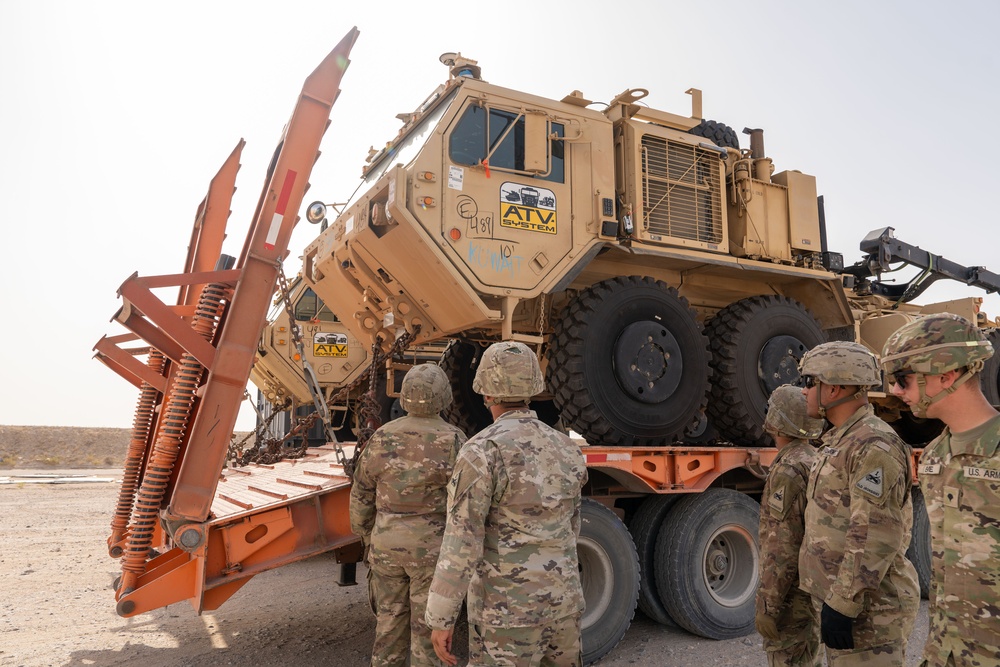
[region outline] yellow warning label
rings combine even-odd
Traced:
[[[314,344],[313,352],[314,356],[321,357],[348,357],[348,344]]]
[[[521,205],[508,204],[503,210],[499,224],[504,227],[551,234],[557,234],[556,211],[537,208]]]

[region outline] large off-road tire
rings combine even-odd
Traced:
[[[745,494],[729,489],[709,489],[701,493],[690,495],[677,502],[669,513],[657,539],[655,574],[660,597],[670,615],[680,626],[697,635],[715,639],[727,639],[746,635],[754,631],[754,602],[759,579],[758,531],[760,510],[758,503]]]
[[[994,406],[1000,406],[1000,329],[992,329],[986,336],[991,343],[994,350],[994,355],[986,361],[980,375],[981,386],[984,394],[988,401]]]
[[[590,444],[612,446],[664,446],[687,435],[698,435],[707,423],[704,414],[710,372],[706,339],[693,312],[676,290],[650,277],[624,276],[603,281],[579,292],[555,324],[549,356],[547,383],[566,426],[583,436]]]
[[[708,139],[720,147],[739,149],[739,139],[737,133],[730,127],[723,123],[712,120],[702,120],[700,124],[688,131],[693,135],[700,136]]]
[[[824,341],[823,331],[818,323],[798,301],[782,296],[751,296],[734,303],[719,311],[706,325],[711,346],[714,377],[708,411],[711,420],[724,438],[740,445],[761,446],[769,444],[770,440],[763,430],[769,395],[779,386],[798,381],[798,364],[805,352]]]
[[[911,541],[906,553],[906,557],[914,566],[917,572],[921,595],[922,599],[929,599],[932,573],[932,561],[929,519],[923,494],[919,487],[914,487],[912,491],[913,523]]]
[[[638,601],[638,607],[650,619],[669,627],[679,627],[672,619],[661,601],[656,585],[655,572],[655,552],[657,536],[665,518],[675,502],[681,496],[674,494],[669,495],[652,495],[645,499],[636,511],[629,525],[629,530],[635,543],[640,565],[640,585]]]
[[[583,498],[581,510],[581,531],[578,541],[578,552],[582,586],[586,604],[581,623],[584,664],[591,664],[610,652],[621,640],[630,625],[635,610],[639,587],[639,565],[634,544],[628,530],[614,512],[593,500]]]
[[[478,344],[455,339],[451,341],[442,355],[440,365],[448,379],[452,390],[452,403],[441,412],[444,419],[460,429],[469,437],[490,425],[493,421],[489,410],[485,405],[482,397],[473,390],[473,382],[480,359],[485,348]]]

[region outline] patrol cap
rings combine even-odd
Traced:
[[[483,353],[473,383],[473,390],[484,396],[488,396],[510,403],[526,401],[544,390],[544,382],[537,357],[533,351],[525,344],[513,341],[506,341],[493,344]]]
[[[424,416],[436,414],[452,403],[452,392],[447,378],[443,370],[434,364],[421,364],[410,369],[404,377],[401,388],[400,403],[403,409],[411,415]]]
[[[882,364],[888,374],[905,371],[935,375],[956,369],[968,367],[972,372],[978,372],[986,360],[993,356],[994,350],[990,342],[979,328],[964,318],[950,313],[942,313],[924,316],[902,326],[889,337],[883,348]]]

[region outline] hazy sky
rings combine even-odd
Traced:
[[[640,2],[338,2],[178,1],[167,3],[0,0],[0,186],[3,236],[12,267],[3,294],[4,325],[0,334],[0,373],[4,379],[0,424],[129,427],[137,390],[92,358],[92,347],[102,335],[124,332],[109,320],[120,305],[115,291],[130,274],[155,275],[180,271],[194,215],[210,180],[242,136],[246,141],[225,251],[238,256],[262,186],[267,163],[308,73],[354,24],[360,32],[306,200],[342,201],[355,189],[369,145],[382,146],[400,127],[395,114],[412,111],[448,73],[437,59],[443,51],[457,51],[479,61],[486,81],[556,99],[578,88],[591,100],[606,101],[627,88],[647,87],[650,106],[689,115],[688,87],[703,89],[704,115],[736,127],[761,127],[777,170],[797,169],[817,176],[819,192],[825,195],[830,244],[849,264],[859,259],[858,242],[869,230],[892,225],[900,238],[964,264],[1000,269],[998,215],[993,193],[1000,57],[995,47],[1000,3],[991,2]],[[298,271],[296,258],[317,230],[303,221],[292,238],[287,274]],[[927,292],[924,302],[974,294],[965,287],[941,285]],[[1000,315],[1000,299],[991,295],[985,305],[991,316]],[[253,415],[246,409],[238,426],[250,427]]]

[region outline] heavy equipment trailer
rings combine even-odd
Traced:
[[[198,612],[216,609],[254,575],[316,554],[333,552],[342,564],[341,583],[350,583],[362,549],[350,531],[347,510],[353,445],[336,442],[308,450],[302,459],[226,467],[230,436],[259,345],[290,236],[357,31],[352,29],[307,80],[272,163],[240,258],[226,258],[221,251],[242,141],[219,172],[198,212],[183,272],[176,275],[128,278],[119,292],[125,304],[114,318],[131,333],[101,339],[95,347],[99,359],[141,390],[124,478],[108,541],[109,554],[123,563],[115,594],[117,613],[128,617],[186,599]],[[579,549],[587,607],[583,621],[584,652],[588,664],[609,652],[625,634],[637,605],[651,618],[709,637],[731,637],[752,632],[752,601],[757,579],[756,524],[764,471],[777,452],[769,448],[695,443],[603,446],[579,441],[591,474],[586,488]],[[782,293],[746,298],[741,309],[788,311],[789,294],[822,294],[830,330],[869,340],[882,334],[880,329],[860,335],[866,324],[903,311],[908,318],[917,310],[904,302],[896,310],[886,297],[842,289],[841,276],[822,265],[833,257],[811,256],[808,267],[776,261],[771,276]],[[616,277],[614,271],[654,265],[641,245],[656,233],[626,205],[605,208],[603,200],[569,194],[580,216],[592,209],[603,218],[597,237],[617,247],[580,276],[663,292],[655,281]],[[379,196],[365,198],[355,223],[375,238],[389,238],[401,225],[403,200],[415,201],[399,165],[375,174]],[[417,324],[435,327],[406,308],[403,301],[379,292],[392,311],[354,320],[385,346],[406,328],[420,342],[446,338],[443,328],[422,340]],[[743,257],[720,259],[697,271],[705,240],[668,252],[687,267],[682,273],[706,301],[712,276],[742,271]],[[501,199],[539,211],[554,211],[563,193],[539,183],[508,188]],[[480,338],[468,335],[441,360],[457,380],[470,379]],[[503,334],[515,335],[514,322],[538,321],[539,312],[524,313],[515,299],[499,298],[492,313]],[[307,279],[315,283],[322,250],[349,231],[345,218],[320,235],[306,259]],[[754,354],[774,346],[773,368],[784,379],[794,378],[793,355],[777,348],[787,340],[771,335]],[[511,212],[511,228],[544,233],[555,220],[544,213],[525,215],[517,225]],[[477,270],[495,266],[505,272],[514,256],[465,254]],[[391,282],[408,270],[399,262],[376,267],[369,279]],[[517,336],[542,345],[553,332],[543,316],[538,335],[519,329]],[[153,290],[179,287],[177,302],[169,307]],[[420,269],[437,272],[450,290],[456,285],[440,262]],[[639,318],[627,337],[639,341],[650,322]],[[344,268],[357,270],[365,251],[357,247]],[[649,111],[643,114],[664,122],[699,125]],[[456,71],[479,72],[465,60],[451,59]],[[699,160],[717,159],[718,150],[700,146]],[[555,297],[534,302],[543,312],[557,302]],[[744,310],[728,308],[737,323],[746,321]],[[954,306],[974,314],[974,302],[967,300]],[[764,242],[743,235],[740,248]],[[793,174],[785,187],[802,187],[804,182]],[[562,102],[577,111],[585,107],[572,99]],[[851,273],[860,285],[873,276]],[[433,104],[422,111],[429,119],[437,113]],[[634,115],[632,97],[620,101]],[[607,117],[587,116],[605,128]],[[473,227],[467,216],[459,238]],[[666,321],[666,316],[649,310],[654,321]],[[142,347],[125,346],[140,338]]]

